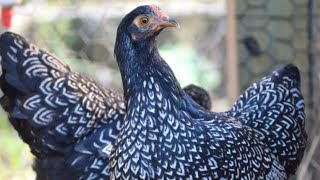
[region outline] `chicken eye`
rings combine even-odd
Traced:
[[[139,22],[140,26],[146,27],[145,26],[149,25],[150,21],[148,17],[145,16],[140,18],[140,24]]]

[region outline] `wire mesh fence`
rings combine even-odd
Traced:
[[[305,179],[306,176],[310,179],[317,179],[320,175],[320,155],[319,151],[320,147],[320,134],[319,130],[320,122],[320,92],[319,94],[320,86],[320,75],[319,71],[320,67],[320,15],[320,0],[309,0],[308,5],[308,20],[309,46],[308,57],[310,62],[309,67],[309,79],[310,77],[309,90],[310,95],[309,112],[308,117],[310,118],[310,122],[308,127],[309,137],[309,145],[310,147],[306,154],[306,158],[305,158],[303,163],[303,167],[300,172],[300,179]]]
[[[239,46],[240,82],[241,89],[244,90],[253,80],[258,79],[274,70],[275,68],[287,63],[292,63],[297,65],[301,71],[302,81],[302,89],[306,102],[306,127],[309,137],[309,148],[306,152],[304,160],[298,172],[298,179],[317,179],[319,176],[319,157],[318,148],[319,134],[318,130],[319,126],[319,75],[319,33],[320,29],[319,24],[319,0],[308,0],[310,1],[300,0],[265,1],[259,0],[255,1],[247,0],[237,0],[238,11],[237,15],[238,23]]]
[[[318,140],[320,95],[318,91],[320,79],[319,69],[320,47],[320,22],[319,14],[320,0],[278,0],[237,0],[237,14],[239,65],[239,83],[241,92],[250,85],[283,64],[290,63],[296,64],[302,72],[302,88],[307,104],[307,131],[309,135],[309,148],[306,153],[302,167],[299,171],[300,177],[314,179],[320,175],[320,158]],[[80,1],[70,0],[34,0],[26,1],[21,5],[16,7],[11,30],[21,34],[38,46],[52,53],[70,65],[72,69],[92,77],[108,88],[117,91],[121,91],[122,83],[113,53],[117,25],[124,15],[140,3],[136,1],[125,1],[121,2],[109,0]],[[180,2],[167,1],[157,2],[168,14],[178,20],[182,27],[179,31],[167,31],[160,35],[159,42],[161,53],[171,66],[182,86],[192,83],[205,87],[212,95],[214,110],[225,110],[229,107],[227,103],[226,91],[225,66],[226,52],[225,39],[227,30],[226,23],[226,5],[224,0],[208,1],[210,0]],[[30,162],[23,162],[20,170],[30,166]],[[4,161],[2,157],[1,163],[13,163]],[[6,180],[11,175],[5,175]],[[0,166],[0,180],[1,178],[1,164]],[[310,40],[311,31],[313,35]],[[20,178],[26,176],[21,174]]]

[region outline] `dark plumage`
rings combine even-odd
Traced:
[[[181,88],[170,68],[159,54],[156,44],[156,36],[166,27],[177,26],[177,23],[164,14],[157,6],[139,6],[123,18],[118,28],[115,53],[122,77],[127,109],[127,115],[118,137],[111,153],[110,174],[112,179],[153,179],[190,178],[199,179],[203,178],[242,179],[286,179],[298,166],[302,158],[306,144],[306,137],[304,129],[304,102],[300,90],[299,70],[294,66],[289,65],[279,69],[259,82],[250,87],[240,98],[231,110],[223,113],[216,113],[205,110],[191,100]],[[143,18],[147,18],[149,23],[143,23]]]
[[[187,86],[184,89],[185,92],[195,100],[198,104],[206,109],[210,110],[212,108],[211,103],[211,99],[209,93],[204,89],[198,86],[192,84]]]
[[[37,179],[73,179],[93,177],[108,177],[108,171],[105,170],[107,166],[109,156],[108,151],[105,147],[112,147],[122,125],[125,112],[124,100],[122,96],[102,87],[95,82],[77,73],[71,71],[69,67],[61,62],[57,58],[29,43],[22,37],[16,34],[7,32],[1,35],[0,40],[0,46],[1,64],[3,73],[0,78],[0,87],[4,94],[0,101],[1,106],[8,112],[9,120],[20,136],[30,147],[31,151],[35,156],[34,168],[37,174]],[[206,104],[211,99],[204,99],[194,96],[196,102],[200,104]],[[192,96],[202,89],[194,88],[190,92]]]

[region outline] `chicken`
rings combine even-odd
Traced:
[[[104,153],[103,148],[112,146],[121,128],[126,110],[124,103],[124,99],[122,95],[111,91],[99,85],[95,82],[75,72],[72,72],[69,67],[57,59],[57,58],[29,43],[22,37],[16,34],[7,32],[1,35],[0,40],[0,50],[2,71],[3,73],[0,78],[0,87],[4,94],[0,100],[0,104],[8,114],[9,119],[11,123],[25,143],[29,145],[32,153],[35,157],[34,168],[37,174],[37,179],[77,179],[81,177],[89,177],[95,176],[96,172],[102,177],[106,177],[109,175],[103,172],[108,163],[108,154]],[[209,104],[210,98],[205,99],[194,96],[195,100],[201,104]],[[203,93],[203,89],[194,86],[193,90],[189,90],[191,95]],[[94,158],[101,155],[100,159]],[[101,167],[101,171],[96,169]]]
[[[138,7],[125,16],[118,27],[115,49],[115,54],[122,78],[127,109],[127,113],[119,134],[110,155],[110,179],[219,179],[287,179],[300,163],[306,144],[306,137],[304,127],[304,102],[299,87],[300,81],[298,69],[292,64],[279,69],[258,83],[249,88],[236,103],[232,110],[222,113],[211,112],[202,108],[191,100],[181,88],[169,66],[161,57],[157,49],[156,40],[157,35],[165,28],[179,26],[177,22],[172,19],[155,5],[147,5]]]

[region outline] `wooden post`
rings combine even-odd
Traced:
[[[226,49],[227,54],[226,65],[227,86],[227,90],[228,104],[232,104],[237,100],[239,95],[238,72],[237,50],[237,46],[236,25],[236,0],[227,0],[227,33],[226,37],[227,51]]]

